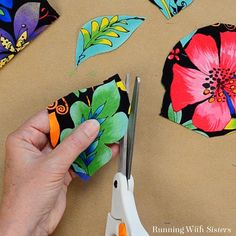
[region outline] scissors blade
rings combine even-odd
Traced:
[[[141,79],[138,77],[136,77],[133,93],[131,105],[131,111],[129,119],[128,131],[127,134],[127,156],[126,171],[126,175],[127,179],[130,179],[131,173],[132,164],[133,152],[135,135],[136,123],[138,107],[139,92],[140,84]]]
[[[128,136],[127,134],[121,139],[120,144],[120,156],[119,163],[118,172],[120,172],[126,176],[127,168],[127,142]],[[131,75],[127,74],[125,82],[126,88],[128,95],[130,92],[130,76]]]

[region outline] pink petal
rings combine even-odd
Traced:
[[[171,53],[168,57],[169,60],[173,60],[174,59],[174,55],[172,54]]]
[[[179,54],[180,53],[180,49],[178,47],[175,51],[175,54]]]
[[[203,94],[204,89],[205,88],[201,85],[206,82],[205,80],[206,76],[205,74],[197,70],[188,68],[185,68],[177,64],[176,63],[173,67],[173,81],[171,85],[171,90],[170,92],[173,109],[176,111],[178,111],[190,104],[194,104],[194,103],[202,101],[207,98],[211,96],[209,95],[207,96]]]
[[[211,36],[207,36],[202,34],[196,34],[191,40],[188,46],[185,50],[188,56],[195,66],[205,73],[208,74],[210,73],[208,72],[214,68],[218,68],[219,66],[219,59],[217,46],[215,41]]]
[[[225,32],[220,34],[221,38],[221,43],[220,62],[220,66],[225,69],[232,69],[229,71],[233,72],[236,72],[236,32]]]
[[[198,128],[199,128],[207,132],[209,132],[222,131],[226,126],[230,120],[231,118],[230,112],[228,107],[227,102],[218,102],[216,101],[211,103],[207,100],[201,104],[196,107],[192,120],[194,125]]]

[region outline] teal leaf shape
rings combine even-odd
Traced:
[[[172,102],[169,106],[168,111],[168,116],[169,120],[170,120],[179,124],[180,124],[182,117],[182,111],[176,112],[173,110]]]
[[[192,130],[197,129],[194,125],[193,126],[192,120],[188,120],[188,121],[182,124],[183,126]]]
[[[86,23],[81,29],[78,37],[76,53],[76,65],[79,66],[83,62],[89,58],[93,56],[115,50],[123,44],[134,32],[143,22],[145,20],[143,17],[129,16],[121,16],[116,15],[112,16],[104,16],[98,17]]]
[[[97,137],[94,141],[85,151],[81,153],[75,161],[72,166],[75,171],[82,179],[87,180],[91,176],[103,166],[110,160],[112,156],[112,152],[110,148],[105,145],[114,143],[120,140],[124,136],[127,131],[128,125],[128,117],[124,112],[120,112],[116,113],[119,107],[120,103],[120,94],[117,86],[114,80],[110,82],[100,86],[94,91],[92,99],[90,106],[85,103],[81,101],[78,101],[73,104],[70,109],[70,115],[73,122],[75,128],[85,121],[91,119],[96,119],[100,124],[100,129],[99,133]],[[62,130],[60,137],[60,141],[62,141],[73,132],[74,129],[69,128]]]
[[[196,30],[192,31],[192,32],[182,39],[180,41],[182,45],[182,47],[186,47],[184,46],[190,41],[197,31],[198,30]]]

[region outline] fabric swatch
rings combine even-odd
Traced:
[[[46,0],[29,1],[25,0],[0,0],[0,69],[11,60],[31,42],[35,38],[42,32],[54,21],[59,17],[59,16]]]
[[[164,65],[162,81],[166,91],[163,102],[163,106],[161,111],[161,115],[194,131],[209,137],[223,135],[236,130],[236,26],[227,24],[222,24],[219,23],[196,30],[178,42],[168,56]]]
[[[79,66],[83,62],[89,58],[96,55],[114,50],[121,46],[133,33],[143,22],[145,20],[143,17],[129,16],[120,16],[116,15],[114,16],[104,16],[98,17],[90,21],[84,25],[80,31],[77,43],[76,56],[76,65]]]
[[[50,122],[50,139],[52,147],[56,147],[65,138],[70,135],[74,128],[78,127],[80,124],[89,119],[96,119],[100,124],[100,130],[98,136],[92,144],[82,153],[78,157],[71,167],[77,175],[81,177],[83,180],[87,180],[111,159],[112,155],[111,149],[107,145],[117,142],[124,136],[127,131],[128,123],[128,114],[130,105],[128,96],[126,89],[119,76],[117,74],[104,82],[104,84],[86,89],[78,90],[58,100],[48,107],[49,118]]]
[[[169,19],[177,14],[182,10],[192,3],[192,0],[149,0],[152,2],[158,7],[167,19]]]

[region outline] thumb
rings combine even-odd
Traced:
[[[70,135],[61,143],[50,153],[50,157],[51,161],[55,164],[58,164],[64,168],[65,166],[66,170],[68,170],[70,166],[80,153],[84,151],[94,140],[97,136],[99,131],[100,123],[96,120],[88,120],[80,125],[78,128],[73,131],[71,135]]]

